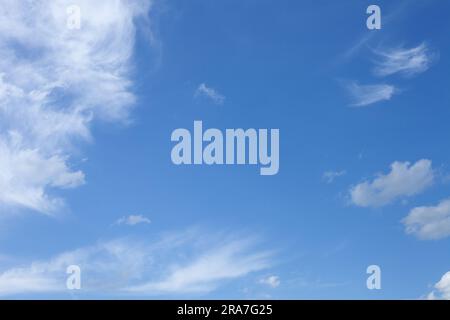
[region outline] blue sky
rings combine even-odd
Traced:
[[[0,65],[0,210],[0,298],[172,298],[385,299],[450,298],[450,217],[449,152],[446,147],[450,109],[448,42],[450,4],[444,1],[376,1],[382,12],[382,30],[368,30],[366,9],[373,1],[205,1],[86,1],[37,1],[31,7],[24,1],[8,1],[0,11],[0,53],[3,59]],[[274,176],[260,176],[258,166],[175,166],[171,160],[171,132],[178,128],[192,129],[195,120],[202,120],[204,128],[276,128],[280,130],[280,171]],[[82,290],[66,290],[66,265],[78,264],[82,271]],[[377,264],[382,270],[382,290],[366,289],[366,267]],[[81,29],[66,29],[67,6],[75,4],[81,8]]]

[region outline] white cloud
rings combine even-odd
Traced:
[[[82,290],[91,291],[100,291],[117,290],[126,282],[140,277],[146,263],[147,253],[143,245],[122,239],[118,239],[62,253],[51,259],[33,262],[28,266],[13,267],[0,272],[0,296],[7,296],[31,293],[48,293],[63,292],[67,290],[66,285],[67,275],[66,270],[69,265],[78,265],[81,269]]]
[[[328,184],[333,183],[335,179],[342,176],[346,174],[346,171],[344,170],[340,170],[342,171],[327,171],[323,173],[322,177]]]
[[[76,3],[81,9],[81,30],[67,29],[67,7],[73,5],[73,1],[65,0],[46,1],[42,0],[28,1],[4,0],[0,9],[0,100],[0,205],[17,206],[48,213],[57,210],[64,201],[51,196],[52,188],[76,187],[84,182],[84,175],[79,171],[72,169],[68,163],[76,141],[90,139],[90,123],[95,119],[125,121],[135,98],[131,90],[130,68],[135,38],[135,22],[137,17],[145,17],[149,9],[149,1],[100,0],[96,1],[80,0]]]
[[[358,107],[362,107],[370,105],[378,102],[390,100],[397,90],[394,86],[386,84],[361,85],[356,82],[350,82],[346,87],[351,96],[353,101],[352,106]]]
[[[429,69],[433,61],[437,58],[437,54],[432,52],[424,42],[418,46],[411,48],[402,48],[383,50],[378,50],[374,51],[380,58],[374,70],[375,74],[379,76],[387,76],[398,73],[407,76],[411,76],[422,73]]]
[[[146,217],[142,215],[131,215],[120,218],[115,222],[117,223],[115,224],[120,225],[124,224],[132,226],[143,223],[146,224],[150,224],[151,222],[151,220]]]
[[[84,183],[84,174],[80,171],[71,171],[68,167],[64,156],[56,154],[46,157],[36,149],[24,148],[19,134],[11,132],[7,140],[0,139],[0,167],[2,171],[0,174],[0,204],[19,206],[49,213],[54,211],[63,205],[63,201],[58,198],[51,198],[45,193],[45,189],[50,187],[65,188],[70,188],[78,186]]]
[[[413,196],[423,191],[430,186],[431,186],[434,180],[434,173],[432,167],[432,163],[430,160],[422,159],[413,164],[406,162],[395,162],[391,164],[391,171],[387,174],[379,174],[372,182],[366,181],[358,184],[350,189],[350,194],[351,200],[355,205],[365,207],[374,207],[386,205],[394,201],[399,198]]]
[[[270,264],[271,253],[256,248],[257,242],[253,239],[236,235],[213,235],[197,230],[189,230],[184,232],[167,234],[143,241],[125,238],[108,241],[66,252],[47,260],[34,261],[30,264],[4,269],[0,268],[0,296],[8,296],[31,293],[37,294],[60,293],[68,292],[66,288],[66,268],[70,265],[78,265],[81,269],[81,294],[88,292],[99,294],[146,295],[205,293],[218,289],[223,282],[243,277],[251,273],[268,268]]]
[[[450,236],[450,199],[442,200],[437,206],[425,206],[413,208],[410,212],[407,217],[402,220],[406,228],[406,232],[409,234],[413,234],[420,238],[425,240],[438,239]]]
[[[59,283],[56,279],[50,278],[43,274],[39,267],[32,266],[28,268],[22,268],[12,269],[0,274],[0,296],[13,295],[23,293],[36,293],[45,292],[49,293],[53,292],[62,291],[64,283],[62,279]]]
[[[216,90],[207,86],[205,83],[201,83],[203,84],[200,84],[195,93],[195,97],[202,96],[206,97],[210,99],[215,103],[218,104],[223,104],[225,100],[225,97]]]
[[[267,252],[249,252],[253,243],[246,239],[242,239],[219,245],[201,254],[193,261],[181,266],[176,266],[161,280],[153,281],[128,288],[130,292],[147,294],[194,293],[206,293],[215,290],[221,281],[242,277],[250,273],[268,268],[270,264],[268,259],[270,254]]]
[[[442,277],[439,282],[434,285],[434,287],[435,291],[433,291],[428,295],[428,299],[432,300],[439,299],[450,300],[450,271],[445,274]]]
[[[267,285],[273,288],[275,288],[279,286],[281,282],[280,281],[279,277],[277,276],[272,275],[262,279],[261,278],[259,282],[262,284]]]

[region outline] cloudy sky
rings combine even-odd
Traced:
[[[90,0],[0,0],[0,298],[282,298],[387,299],[450,298],[450,154],[447,145],[450,106],[448,44],[450,4],[438,0],[376,1],[382,12],[382,30],[368,30],[366,9],[373,1],[259,1]],[[178,128],[193,129],[194,120],[202,120],[204,128],[276,128],[280,130],[280,171],[274,176],[260,176],[257,166],[175,166],[171,160],[171,132]],[[81,270],[81,290],[66,289],[66,267],[77,264]],[[382,290],[366,289],[367,269],[371,265],[381,266]],[[71,19],[80,8],[80,28]]]

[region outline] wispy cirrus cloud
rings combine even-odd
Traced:
[[[361,32],[361,36],[355,40],[353,44],[343,53],[343,58],[347,60],[351,58],[356,54],[360,53],[361,49],[366,49],[370,48],[369,44],[381,36],[382,36],[382,33],[372,32],[368,32],[365,30]],[[383,16],[382,21],[383,28],[389,27],[392,23],[398,22],[398,17],[406,14],[411,10],[411,6],[406,2],[396,2],[392,8],[387,12],[383,12]]]
[[[365,107],[381,101],[389,101],[392,97],[398,90],[393,85],[383,84],[378,84],[362,85],[357,82],[349,82],[345,86],[352,100],[351,106],[358,107]]]
[[[334,182],[336,178],[338,178],[345,175],[347,171],[343,170],[339,170],[341,171],[327,171],[323,173],[322,178],[326,183],[330,184]]]
[[[279,286],[281,282],[279,277],[274,275],[273,275],[266,277],[259,280],[259,283],[262,284],[266,285],[272,288],[275,288]]]
[[[247,239],[238,239],[215,247],[199,255],[194,261],[190,262],[185,265],[173,267],[163,279],[149,282],[129,287],[126,290],[130,292],[144,294],[156,294],[207,293],[216,289],[221,282],[245,276],[250,273],[266,269],[270,266],[269,259],[271,253],[267,251],[251,252],[251,247],[253,243]]]
[[[422,43],[416,47],[410,48],[405,48],[403,47],[391,49],[378,49],[373,51],[379,58],[374,69],[375,76],[387,76],[395,74],[399,74],[410,77],[424,72],[428,70],[434,61],[438,58],[438,54],[432,51],[426,43]]]
[[[30,209],[46,213],[53,213],[63,205],[63,200],[52,195],[52,189],[76,187],[84,183],[84,174],[70,165],[70,158],[76,141],[90,139],[90,125],[95,118],[110,121],[126,121],[129,111],[135,100],[131,85],[131,59],[135,42],[136,22],[138,18],[145,19],[150,7],[150,1],[100,0],[96,1],[80,0],[76,2],[81,10],[81,30],[67,28],[67,8],[74,3],[68,0],[42,1],[26,1],[4,0],[0,9],[0,100],[0,205]]]
[[[125,216],[118,219],[115,223],[117,225],[124,225],[134,226],[140,224],[150,224],[151,222],[152,221],[148,218],[142,215],[128,215],[130,216]]]
[[[194,96],[197,97],[203,96],[211,100],[216,104],[223,104],[225,100],[225,96],[219,93],[216,89],[209,87],[204,83],[201,83],[196,90]]]
[[[270,250],[260,249],[256,238],[247,236],[215,234],[201,232],[197,229],[191,229],[186,231],[167,233],[151,239],[141,240],[134,238],[123,238],[100,242],[94,245],[62,253],[50,259],[35,261],[27,265],[0,269],[0,296],[10,296],[30,293],[46,295],[52,293],[60,294],[66,292],[66,268],[70,265],[78,265],[82,273],[81,281],[82,291],[100,294],[132,295],[137,296],[141,295],[202,294],[216,290],[225,282],[244,277],[250,274],[270,267],[273,254]]]
[[[406,217],[402,221],[408,234],[412,234],[423,240],[431,240],[444,238],[450,236],[450,199],[445,199],[437,204],[436,206],[422,206],[413,208]]]
[[[0,175],[0,204],[7,205],[19,206],[49,213],[55,209],[61,207],[63,203],[61,199],[49,197],[46,193],[46,187],[57,188],[74,188],[84,183],[84,174],[80,171],[71,171],[66,162],[67,158],[63,155],[57,154],[45,156],[37,149],[32,149],[24,148],[24,144],[22,136],[16,132],[11,132],[5,137],[5,140],[0,139],[0,167],[2,171]]]
[[[390,172],[386,174],[380,174],[372,181],[365,181],[350,188],[349,192],[352,203],[358,206],[365,207],[377,207],[389,204],[400,198],[412,196],[418,194],[431,186],[434,181],[434,173],[431,160],[423,159],[413,164],[409,162],[396,162],[392,163]]]
[[[117,289],[126,282],[139,277],[146,263],[147,252],[142,243],[132,242],[126,239],[117,239],[70,251],[64,252],[50,259],[33,261],[28,265],[13,267],[0,271],[0,296],[9,296],[23,294],[42,294],[61,293],[66,290],[66,268],[71,265],[76,265],[80,267],[82,272],[82,289],[89,291],[97,291],[102,292]]]

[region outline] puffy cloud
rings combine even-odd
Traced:
[[[450,271],[445,274],[442,277],[439,282],[437,282],[434,286],[435,290],[431,292],[428,296],[428,299],[433,299],[431,300],[437,299],[441,299],[450,300]]]
[[[200,84],[195,93],[195,97],[202,96],[206,97],[210,99],[216,104],[223,104],[225,100],[225,97],[216,90],[207,86],[205,83],[201,83],[203,84]]]
[[[424,206],[413,208],[410,212],[407,217],[402,220],[406,228],[406,232],[409,234],[413,234],[420,238],[425,240],[438,239],[450,236],[450,199],[442,200],[437,206]]]
[[[135,98],[131,90],[132,83],[130,74],[136,27],[136,19],[145,17],[150,5],[149,1],[100,0],[96,1],[80,0],[76,2],[81,10],[81,29],[68,28],[68,17],[67,8],[73,5],[73,1],[65,0],[46,1],[42,0],[32,1],[3,0],[0,10],[0,71],[0,186],[0,205],[19,206],[47,213],[53,211],[62,204],[62,200],[51,197],[51,188],[75,187],[83,183],[84,177],[80,171],[74,170],[67,164],[76,141],[90,139],[89,123],[96,119],[125,121]]]
[[[395,162],[391,164],[391,171],[387,174],[380,174],[372,181],[366,181],[356,185],[350,189],[350,195],[352,203],[358,206],[367,207],[374,207],[386,205],[394,201],[399,198],[413,196],[423,191],[430,186],[431,186],[434,180],[434,174],[431,161],[426,159],[422,159],[413,164],[409,162]]]
[[[390,100],[397,90],[394,86],[386,84],[382,84],[362,85],[356,82],[350,82],[346,87],[353,101],[352,106],[357,107],[364,107],[378,102]]]
[[[375,52],[380,58],[374,70],[375,74],[381,76],[386,76],[398,73],[407,76],[412,76],[424,72],[429,69],[433,61],[437,58],[437,54],[431,51],[425,43],[423,43],[418,46],[411,48],[401,48],[382,50],[376,50]]]

